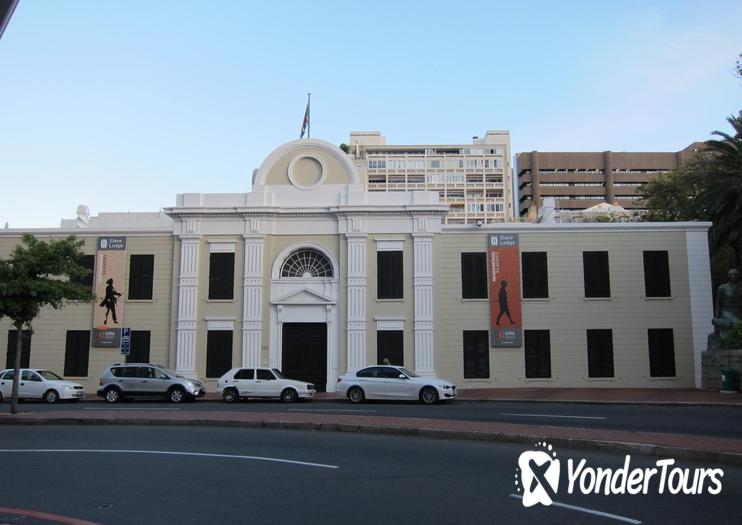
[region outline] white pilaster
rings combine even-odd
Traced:
[[[347,276],[347,290],[348,296],[347,319],[347,371],[353,371],[362,368],[366,365],[366,310],[367,276],[366,260],[367,254],[367,234],[347,234],[348,263]]]
[[[242,340],[242,354],[241,367],[259,367],[261,362],[262,305],[263,273],[263,255],[264,235],[244,235],[245,244],[244,249],[243,305]]]
[[[196,332],[198,280],[198,262],[200,237],[196,234],[181,235],[180,270],[178,285],[178,307],[176,353],[176,372],[188,377],[196,377],[195,355],[196,351]],[[191,231],[195,229],[194,224],[189,222],[186,227]]]
[[[435,374],[434,351],[434,320],[433,297],[433,236],[429,233],[414,234],[414,323],[415,345],[415,372],[422,375],[431,375]]]
[[[714,329],[711,321],[714,315],[712,297],[712,291],[708,244],[708,235],[707,230],[702,231],[686,231],[686,238],[691,315],[691,324],[692,332],[695,388],[702,388],[702,371],[701,354],[707,347],[707,337]]]

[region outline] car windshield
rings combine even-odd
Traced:
[[[419,377],[419,376],[405,368],[399,368],[399,370],[409,377]]]
[[[44,379],[51,380],[63,380],[63,378],[53,372],[44,370],[42,370],[38,371],[39,376],[40,374]]]
[[[169,369],[165,368],[159,368],[160,371],[172,377],[183,378],[181,379],[186,379],[185,377],[177,374],[173,371]]]
[[[278,379],[287,379],[287,377],[283,375],[280,371],[280,370],[274,368],[272,370]]]

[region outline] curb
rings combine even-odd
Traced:
[[[568,437],[550,437],[546,435],[536,436],[525,434],[431,428],[402,427],[391,425],[297,422],[274,420],[240,421],[236,420],[217,420],[205,418],[199,418],[187,420],[175,419],[148,419],[128,417],[84,418],[72,417],[27,419],[17,416],[0,417],[0,425],[136,425],[159,426],[211,426],[241,428],[254,428],[355,433],[402,436],[475,441],[531,444],[537,439],[544,439],[561,448],[621,453],[643,456],[657,456],[694,461],[710,462],[742,467],[742,454],[730,452],[652,444]]]

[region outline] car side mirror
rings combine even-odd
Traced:
[[[403,374],[399,374],[398,378],[401,379],[407,379],[407,376]]]

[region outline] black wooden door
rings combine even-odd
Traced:
[[[289,378],[307,381],[313,384],[318,392],[326,391],[327,373],[327,325],[323,323],[284,323],[282,338],[282,372]]]

